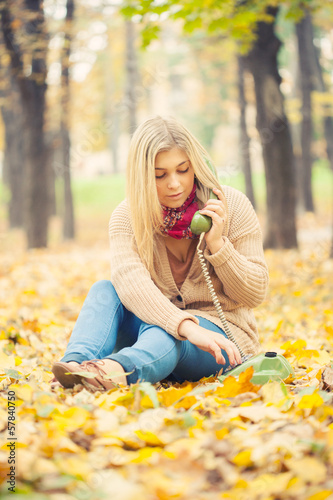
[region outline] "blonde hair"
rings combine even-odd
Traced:
[[[145,120],[137,129],[131,140],[127,164],[127,185],[126,189],[127,201],[129,206],[136,247],[142,261],[150,273],[153,280],[159,283],[154,267],[154,257],[156,249],[155,236],[163,222],[162,211],[157,192],[155,174],[155,163],[156,157],[159,153],[177,148],[185,152],[190,160],[196,177],[197,189],[197,197],[202,204],[208,199],[210,190],[214,187],[221,189],[218,180],[208,166],[206,160],[211,161],[207,152],[195,137],[181,124],[173,118],[165,118],[158,116]]]

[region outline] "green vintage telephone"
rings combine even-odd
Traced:
[[[193,233],[197,235],[208,232],[212,225],[212,221],[210,217],[205,215],[200,214],[198,210],[194,215],[192,219],[190,228]],[[217,173],[212,163],[206,157],[205,160],[206,163],[217,179]],[[211,199],[218,199],[217,194],[216,196],[211,189],[209,197]]]
[[[270,380],[284,380],[290,376],[294,376],[293,368],[287,360],[282,355],[272,352],[261,353],[252,357],[246,356],[238,344],[230,330],[212,283],[208,270],[201,246],[205,233],[209,231],[212,225],[212,221],[210,217],[196,212],[193,217],[190,228],[194,234],[200,235],[200,237],[197,249],[198,256],[208,288],[222,324],[228,339],[235,343],[241,355],[242,363],[234,368],[229,367],[222,376],[218,377],[221,382],[229,375],[237,376],[251,366],[254,368],[254,373],[250,382],[262,385]],[[217,178],[217,174],[215,168],[209,160],[205,158],[206,163]],[[210,198],[218,198],[211,190]]]

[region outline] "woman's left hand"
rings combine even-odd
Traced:
[[[208,215],[212,220],[212,226],[210,230],[205,234],[205,239],[208,247],[211,253],[215,253],[222,248],[223,244],[222,236],[227,216],[224,204],[224,200],[222,192],[216,188],[214,188],[213,191],[218,197],[218,199],[208,199],[206,203],[203,208],[199,212],[203,215]]]

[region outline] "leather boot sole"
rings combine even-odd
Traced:
[[[72,366],[67,363],[63,362],[55,362],[52,367],[52,371],[56,378],[61,384],[64,388],[73,388],[77,384],[82,384],[82,376],[67,372],[76,372],[80,371],[80,367],[76,367]]]

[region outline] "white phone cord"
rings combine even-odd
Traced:
[[[212,298],[213,302],[223,326],[223,328],[227,336],[230,341],[234,342],[240,353],[243,362],[247,358],[238,344],[234,336],[230,330],[225,317],[219,301],[213,286],[203,254],[203,250],[200,247],[205,234],[206,233],[201,233],[198,246],[197,247],[197,253],[207,285]]]

